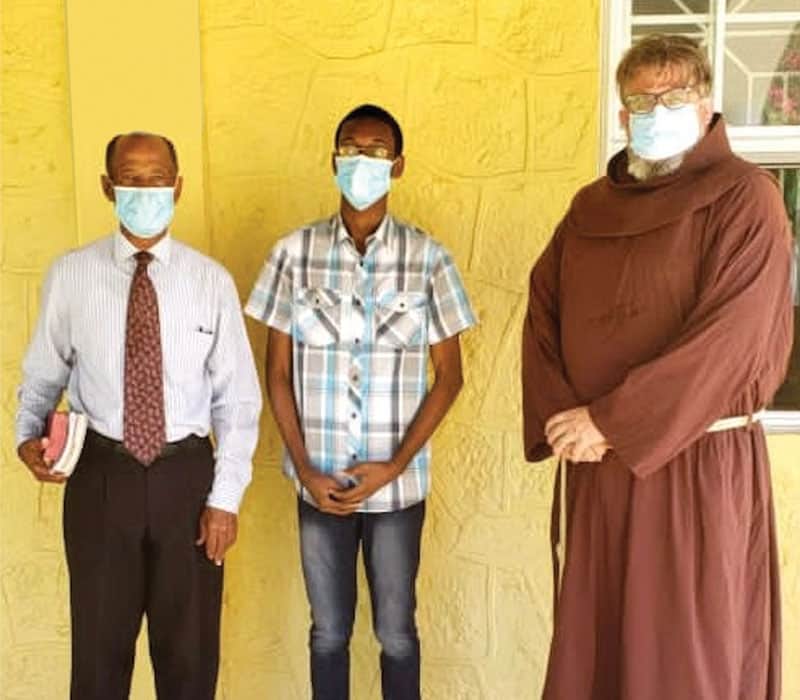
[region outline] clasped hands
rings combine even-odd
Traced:
[[[611,447],[592,419],[587,406],[583,406],[558,413],[552,416],[547,422],[545,428],[546,439],[554,454],[558,458],[565,458],[573,462],[600,462],[605,454]]]
[[[365,462],[359,463],[343,471],[344,474],[349,474],[358,480],[357,486],[349,487],[345,486],[332,475],[323,473],[308,466],[300,476],[301,483],[309,492],[320,511],[331,514],[343,516],[349,515],[358,510],[362,502],[402,473],[403,468],[391,461],[384,462]]]

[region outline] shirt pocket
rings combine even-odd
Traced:
[[[339,342],[341,333],[342,295],[337,290],[319,287],[301,289],[296,292],[292,307],[293,321],[293,336],[297,341],[310,346],[322,347],[331,345]]]
[[[375,309],[375,345],[381,347],[404,348],[420,347],[423,343],[427,311],[427,298],[425,294],[416,292],[388,292],[377,297]]]
[[[167,340],[168,347],[163,348],[163,361],[167,376],[171,378],[176,382],[193,385],[202,380],[207,375],[209,359],[215,343],[216,333],[211,322],[191,320],[174,326]]]

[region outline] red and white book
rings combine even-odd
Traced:
[[[88,423],[87,417],[83,414],[71,411],[54,411],[49,414],[45,436],[49,442],[44,454],[45,459],[52,462],[51,472],[69,476],[73,471],[81,454],[86,434]]]

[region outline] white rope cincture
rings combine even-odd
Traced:
[[[556,547],[556,551],[558,563],[558,596],[560,597],[562,586],[566,561],[567,537],[567,472],[568,460],[562,456],[559,460],[559,464],[558,468],[559,472],[559,520],[558,541]]]

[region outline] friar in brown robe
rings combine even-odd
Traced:
[[[719,419],[751,416],[767,405],[785,375],[791,343],[790,236],[779,190],[769,174],[731,154],[723,118],[707,102],[710,74],[705,57],[687,40],[656,35],[633,47],[618,73],[630,146],[611,160],[606,175],[579,192],[531,274],[529,309],[523,333],[523,398],[525,455],[532,462],[553,455],[568,459],[565,506],[568,536],[562,580],[556,553],[560,511],[558,497],[553,500],[553,542],[557,584],[553,636],[543,697],[551,700],[777,700],[780,695],[780,616],[777,555],[768,456],[762,427],[759,423],[708,433]],[[680,154],[653,163],[633,152],[629,117],[649,104],[671,108],[691,103],[703,127],[696,142]]]

